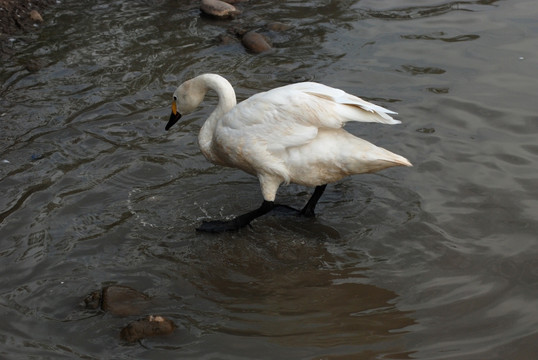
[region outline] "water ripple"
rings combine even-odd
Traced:
[[[161,358],[219,358],[531,358],[537,326],[537,178],[536,65],[536,7],[533,1],[439,1],[434,4],[377,0],[241,2],[242,15],[227,21],[200,16],[199,1],[94,1],[57,4],[34,34],[13,37],[16,54],[6,57],[0,72],[0,268],[3,274],[0,301],[3,323],[0,339],[4,352],[20,358],[101,358],[104,351],[121,357],[146,358],[157,350]],[[220,72],[233,83],[239,100],[273,87],[304,80],[319,81],[336,86],[397,111],[403,124],[392,127],[353,123],[347,130],[409,158],[415,167],[353,177],[329,186],[321,200],[315,220],[267,215],[240,232],[211,236],[193,230],[202,220],[233,217],[259,205],[262,199],[256,178],[208,163],[198,149],[196,135],[217,102],[215,93],[171,132],[164,132],[173,90],[185,79],[206,72]],[[126,284],[150,295],[156,302],[151,312],[172,318],[179,328],[169,337],[144,340],[141,346],[125,346],[118,341],[118,330],[132,320],[93,312],[78,306],[85,294],[110,284]],[[272,52],[250,55],[239,42],[221,45],[217,37],[230,32],[230,26],[259,31],[273,39]],[[279,189],[278,201],[300,208],[312,190],[293,185]],[[290,27],[281,33],[266,28],[275,20]]]

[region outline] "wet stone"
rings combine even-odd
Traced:
[[[128,342],[135,342],[145,338],[159,336],[167,335],[173,332],[176,327],[177,327],[174,322],[161,316],[150,315],[146,317],[132,322],[122,329],[120,335],[121,339]]]
[[[236,16],[241,12],[236,9],[236,7],[226,2],[218,0],[202,0],[200,6],[201,11],[206,14],[212,16],[220,18],[228,18]]]
[[[246,49],[254,53],[260,53],[271,50],[272,47],[269,43],[268,39],[264,36],[258,33],[253,31],[249,31],[243,35],[241,42]]]
[[[97,309],[101,307],[101,304],[102,290],[98,290],[91,293],[84,299],[85,307],[88,309],[93,309],[91,310]]]
[[[36,10],[31,10],[33,11],[30,11],[29,15],[32,21],[37,22],[43,22],[43,19],[40,13]]]
[[[144,309],[148,307],[150,303],[150,298],[146,295],[134,289],[127,286],[115,285],[105,287],[101,290],[95,291],[88,295],[84,301],[87,309],[101,309],[116,315],[120,316],[139,315]]]

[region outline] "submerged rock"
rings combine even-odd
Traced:
[[[241,12],[235,8],[236,7],[226,2],[218,0],[202,0],[201,3],[200,8],[202,12],[208,15],[220,18],[226,18],[233,17]]]
[[[88,295],[84,301],[87,309],[101,309],[119,316],[139,315],[150,303],[150,298],[146,295],[134,289],[127,286],[117,285],[113,285],[102,288],[102,290],[95,291]]]
[[[24,65],[26,70],[33,73],[39,71],[44,65],[42,61],[36,59],[32,59],[32,60],[27,61],[25,65]]]
[[[230,35],[226,34],[222,34],[218,36],[217,39],[220,45],[227,45],[231,44],[239,42],[238,41],[238,39]]]
[[[293,28],[293,26],[291,25],[279,22],[271,22],[266,25],[267,29],[272,30],[270,31],[280,32],[289,30]]]
[[[228,28],[228,33],[235,35],[237,37],[241,38],[244,34],[248,32],[248,30],[247,30],[241,26],[235,25],[232,26]]]
[[[243,35],[241,41],[244,47],[248,50],[254,53],[260,53],[271,50],[272,48],[267,38],[264,36],[254,31],[249,31]]]
[[[150,337],[166,335],[172,333],[177,326],[170,320],[160,316],[149,315],[145,318],[140,319],[130,323],[126,327],[121,330],[120,337],[127,342],[135,342],[142,339]]]

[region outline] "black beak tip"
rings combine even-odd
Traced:
[[[181,113],[180,115],[179,112],[175,114],[173,113],[172,113],[168,122],[166,126],[165,125],[165,130],[168,131],[174,124],[178,122],[181,117]]]

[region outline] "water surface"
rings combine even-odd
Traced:
[[[12,359],[42,358],[329,359],[413,358],[426,359],[533,359],[538,351],[538,186],[538,106],[535,98],[538,91],[538,8],[533,1],[253,1],[242,4],[243,14],[231,22],[201,18],[197,1],[89,1],[63,2],[43,13],[46,20],[35,33],[14,38],[15,55],[4,59],[0,73],[0,264],[1,357]],[[270,217],[258,219],[249,230],[215,236],[193,231],[201,220],[234,215],[259,205],[261,197],[256,179],[236,170],[213,166],[202,157],[196,142],[197,131],[216,103],[212,93],[197,111],[169,132],[164,131],[173,90],[185,79],[206,72],[220,73],[234,85],[239,101],[262,90],[302,80],[314,80],[346,90],[398,112],[402,125],[349,124],[348,131],[409,158],[414,168],[392,168],[381,173],[351,177],[328,187],[320,202],[316,220]],[[133,319],[84,310],[79,304],[87,293],[109,284],[129,285],[155,298],[151,313],[165,315],[179,326],[173,335],[126,346],[119,338],[119,330]],[[259,30],[272,38],[274,50],[257,56],[246,52],[239,43],[220,45],[217,39],[231,24]],[[312,190],[293,185],[279,189],[280,202],[301,207]],[[263,27],[276,20],[293,26],[285,32],[270,32]],[[25,65],[36,61],[42,68],[30,73]]]

